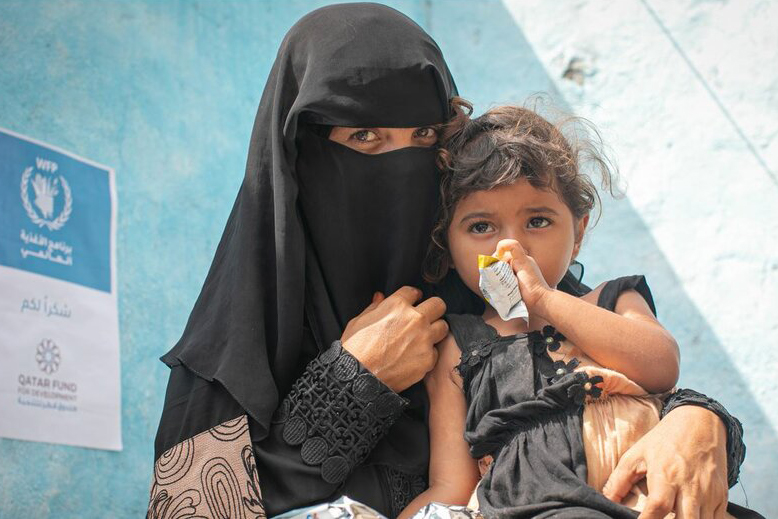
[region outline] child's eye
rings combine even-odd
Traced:
[[[493,228],[490,223],[484,222],[476,222],[469,227],[469,232],[476,234],[480,234],[487,233],[493,230]]]
[[[542,217],[534,217],[529,220],[528,225],[529,228],[540,228],[547,227],[552,222],[548,218]]]

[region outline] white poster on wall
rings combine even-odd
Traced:
[[[0,128],[0,437],[115,450],[121,450],[120,366],[115,256],[116,195],[113,170],[59,149]]]

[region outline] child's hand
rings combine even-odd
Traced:
[[[496,250],[493,256],[510,264],[518,279],[520,293],[531,315],[535,306],[545,294],[551,290],[534,259],[529,256],[518,241],[511,239],[505,239],[498,242]]]

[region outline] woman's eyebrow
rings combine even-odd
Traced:
[[[460,224],[467,220],[475,218],[487,218],[492,216],[493,214],[489,212],[486,212],[482,211],[480,212],[475,212],[469,213],[463,217],[460,221]]]

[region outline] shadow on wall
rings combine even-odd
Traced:
[[[681,347],[682,359],[680,387],[690,387],[715,397],[744,423],[749,454],[741,470],[741,481],[751,506],[767,516],[778,515],[778,509],[771,501],[771,481],[766,475],[778,473],[778,458],[774,450],[778,437],[739,373],[731,364],[728,353],[684,289],[673,268],[656,243],[645,223],[627,199],[615,200],[603,198],[603,219],[586,239],[580,260],[586,265],[586,281],[591,285],[622,275],[641,273],[646,275],[655,297],[661,322],[675,335]],[[551,78],[502,2],[493,0],[478,3],[441,1],[427,2],[424,23],[442,48],[458,84],[460,94],[474,103],[478,114],[493,105],[511,102],[520,103],[538,92],[547,92],[559,109],[572,112],[555,85],[556,78]],[[747,502],[739,484],[730,491],[730,500],[742,504]]]

